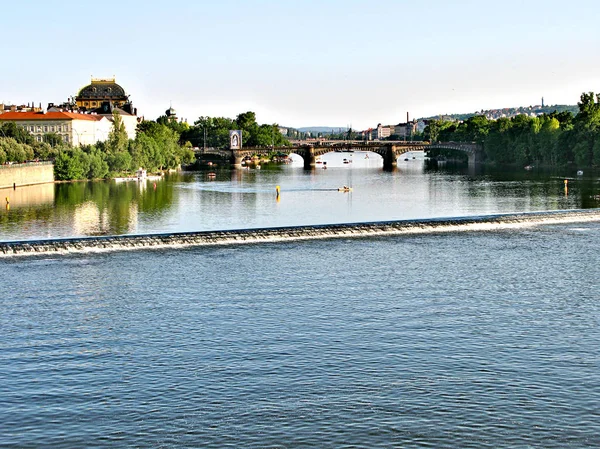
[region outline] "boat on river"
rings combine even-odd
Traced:
[[[162,179],[164,175],[148,175],[146,169],[139,168],[135,176],[123,177],[118,177],[113,179],[117,182],[134,181],[144,181],[148,180],[153,181]]]
[[[343,187],[338,188],[338,191],[345,192],[351,192],[353,189],[352,188],[347,186],[343,186]]]

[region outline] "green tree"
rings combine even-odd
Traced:
[[[124,124],[118,111],[114,110],[112,119],[113,123],[113,126],[108,136],[106,143],[106,151],[113,154],[123,152],[127,150],[128,144],[128,137],[126,129]]]
[[[86,154],[78,148],[70,148],[60,151],[55,160],[54,166],[55,178],[58,180],[77,180],[86,179],[89,171],[89,161]]]
[[[18,143],[32,145],[34,142],[33,136],[27,131],[22,127],[17,125],[13,122],[6,122],[0,125],[0,137],[7,137],[14,138]]]
[[[59,146],[63,144],[63,140],[61,136],[59,134],[55,133],[47,133],[43,135],[43,142],[47,143],[48,144],[52,147],[54,147]]]

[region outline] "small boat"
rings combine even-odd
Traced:
[[[352,188],[347,186],[343,186],[343,187],[338,188],[338,191],[345,192],[351,192],[352,190]]]
[[[578,170],[577,173],[578,176],[582,176],[583,175],[583,171],[582,170]]]
[[[216,173],[212,172],[210,172],[207,174],[208,178],[216,178]]]

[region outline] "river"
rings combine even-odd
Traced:
[[[282,448],[295,447],[578,448],[600,446],[600,311],[597,288],[600,222],[529,224],[525,220],[520,227],[407,235],[234,245],[3,258],[0,291],[0,447],[225,447]],[[416,155],[388,174],[375,167],[331,159],[326,170],[319,168],[309,175],[295,165],[237,172],[218,169],[215,181],[203,173],[175,176],[153,184],[80,183],[55,185],[52,200],[44,196],[11,204],[2,221],[2,240],[49,237],[207,230],[442,217],[596,207],[597,178],[569,178],[569,174],[471,172],[467,169],[425,169]],[[354,189],[347,193],[332,190],[344,184]],[[274,186],[282,187],[278,202]]]
[[[235,171],[217,167],[214,178],[208,176],[208,172],[171,175],[160,181],[130,182],[118,183],[114,181],[51,184],[1,191],[1,197],[10,196],[10,210],[0,207],[0,241],[60,237],[165,232],[177,232],[409,219],[600,207],[598,176],[577,177],[574,170],[555,174],[484,169],[470,170],[466,167],[434,169],[424,168],[422,152],[408,154],[398,162],[398,169],[393,172],[384,172],[381,168],[381,157],[372,153],[330,153],[322,158],[327,170],[320,163],[313,172],[305,173],[301,160],[289,165]],[[351,192],[338,192],[338,188],[346,185],[353,188]],[[567,195],[564,188],[565,177],[569,182]],[[281,186],[279,201],[276,195],[276,186]],[[343,159],[353,162],[344,165]]]

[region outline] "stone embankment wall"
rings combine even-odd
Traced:
[[[35,162],[31,163],[6,165],[0,165],[0,189],[4,188],[8,188],[30,185],[54,182],[54,167],[52,162]]]

